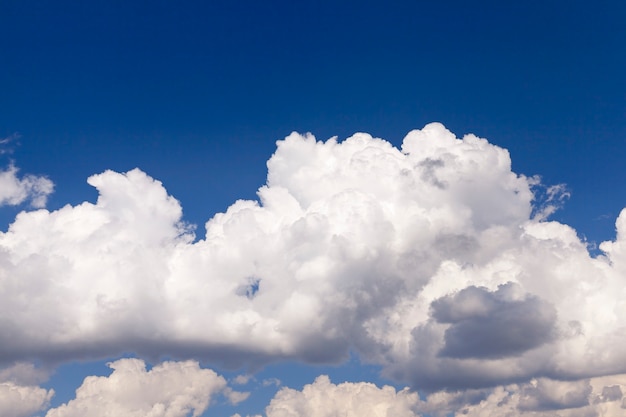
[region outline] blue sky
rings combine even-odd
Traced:
[[[572,286],[620,290],[620,244],[601,252],[599,243],[616,239],[615,222],[626,203],[626,186],[620,173],[626,156],[626,6],[619,1],[584,2],[340,1],[261,2],[133,1],[82,2],[0,1],[0,140],[0,173],[17,166],[17,180],[28,174],[54,182],[54,192],[45,191],[50,220],[25,219],[22,227],[0,239],[7,261],[0,264],[0,279],[41,277],[44,287],[58,285],[80,298],[92,267],[104,294],[132,305],[111,328],[94,324],[103,337],[91,340],[88,332],[55,346],[56,329],[35,338],[43,326],[36,318],[58,315],[65,326],[88,326],[53,302],[63,291],[35,297],[30,284],[7,286],[2,299],[36,299],[25,314],[2,310],[6,332],[25,342],[0,351],[0,368],[9,369],[17,361],[35,361],[41,369],[57,369],[51,376],[22,380],[22,384],[56,390],[47,408],[34,409],[32,415],[66,415],[46,411],[69,401],[86,376],[111,374],[104,363],[131,355],[157,366],[161,358],[197,360],[226,378],[232,389],[252,393],[237,405],[210,405],[204,415],[261,414],[279,389],[285,386],[300,390],[320,375],[329,374],[332,382],[368,382],[421,391],[488,389],[514,383],[527,395],[532,378],[582,380],[626,373],[614,358],[589,369],[563,371],[559,358],[568,350],[539,330],[562,332],[559,322],[593,322],[596,303],[612,305],[609,299],[540,290],[534,279],[556,282],[567,265],[576,265],[582,276],[571,275],[576,284],[606,273],[606,281]],[[261,324],[276,320],[286,327],[282,343],[234,335],[230,343],[203,335],[218,320],[209,315],[206,330],[180,330],[176,337],[143,335],[141,341],[127,342],[114,326],[141,326],[132,316],[142,309],[138,296],[110,290],[150,265],[149,259],[170,259],[151,238],[178,242],[171,229],[178,220],[197,226],[186,253],[173,256],[167,265],[181,275],[207,267],[205,284],[175,289],[192,293],[226,284],[213,282],[211,273],[229,276],[237,264],[255,263],[250,271],[242,266],[241,279],[260,279],[259,296],[249,298]],[[389,196],[372,184],[378,179],[395,191],[399,179],[369,160],[370,184],[358,181],[369,173],[341,171],[322,175],[330,160],[340,164],[349,148],[310,148],[300,135],[277,150],[277,142],[294,132],[314,134],[319,142],[337,136],[340,143],[360,131],[400,148],[407,133],[438,121],[449,130],[427,129],[429,142],[446,144],[430,153],[412,144],[416,176],[440,189],[411,201]],[[345,236],[378,253],[376,262],[357,250],[338,270],[318,259],[315,237],[290,230],[298,218],[285,198],[273,193],[262,202],[291,232],[276,235],[263,213],[252,222],[232,208],[233,229],[221,225],[213,232],[226,235],[222,249],[205,249],[216,261],[194,261],[208,221],[240,200],[264,200],[255,193],[267,180],[271,188],[288,190],[304,210],[302,220],[320,207],[328,208],[329,236]],[[293,259],[314,259],[292,273],[334,277],[313,302],[325,313],[319,329],[304,337],[288,319],[289,302],[278,312],[267,306],[295,295],[315,291],[315,287],[271,283],[272,255],[245,238],[257,226],[287,249],[298,247]],[[464,365],[419,373],[418,349],[408,356],[396,349],[399,339],[426,346],[418,336],[447,343],[436,358],[460,351],[454,360],[512,361],[521,368],[535,353],[554,366],[548,373],[530,370],[507,376],[472,379]],[[413,213],[405,207],[442,208],[426,233],[418,224],[390,217],[397,233],[393,250],[358,229],[338,213],[355,213],[384,240],[361,197],[344,197],[350,189],[376,195],[384,213]],[[75,210],[53,226],[56,210],[99,198],[95,185],[108,200],[104,212],[137,213],[140,262],[131,258],[101,260],[95,253],[124,253],[123,227],[111,230]],[[529,329],[530,346],[502,345],[496,356],[456,339],[500,334],[513,323],[489,320],[490,315],[511,315],[532,310],[542,320],[514,324]],[[595,259],[589,259],[586,251],[557,252],[538,267],[523,262],[551,250],[527,243],[525,235],[574,245],[567,233],[524,211],[530,207],[529,186],[537,193],[534,209],[559,208],[546,219],[572,226]],[[437,283],[451,261],[459,264],[467,286],[451,287],[430,299],[401,270],[400,259],[425,265],[423,282]],[[2,200],[12,191],[0,181],[0,230],[5,233],[19,212],[36,210],[33,189],[21,183],[30,199]],[[425,322],[382,323],[375,320],[406,313],[411,294],[428,299]],[[221,315],[219,297],[206,300],[207,308],[171,304],[174,312]],[[482,300],[487,316],[455,318],[466,297]],[[552,299],[589,300],[588,316],[582,317]],[[328,294],[341,294],[360,307],[347,311],[323,303]],[[111,237],[108,243],[90,240],[79,255],[82,235],[69,233],[72,227]],[[506,279],[492,271],[513,253],[519,261],[503,270],[518,271]],[[460,139],[468,133],[489,140],[489,145],[447,140],[450,131]],[[512,166],[469,166],[494,163],[501,148],[509,151]],[[146,175],[104,175],[88,184],[87,177],[109,170],[124,174],[138,167]],[[461,250],[463,239],[480,243],[481,255],[468,255]],[[399,156],[372,139],[361,139],[360,145]],[[180,202],[182,220],[160,192],[161,188]],[[164,335],[171,330],[146,317],[149,330]],[[620,330],[617,323],[597,340],[615,341]],[[388,336],[358,333],[366,321]],[[230,249],[243,258],[229,267],[222,258]],[[254,371],[255,381],[237,385],[232,378]],[[497,227],[511,232],[510,240],[489,237]],[[422,406],[411,403],[414,415],[428,415],[424,393]],[[534,407],[522,402],[516,412],[548,407],[538,399]],[[525,294],[511,301],[508,281]],[[121,268],[121,275],[98,273],[113,264]],[[125,206],[131,196],[146,200],[146,212],[139,203]],[[437,247],[417,256],[407,248]],[[358,268],[371,268],[381,274],[371,278]],[[357,299],[362,284],[371,302]],[[54,259],[68,259],[66,275]],[[471,225],[460,225],[466,209]],[[331,331],[347,332],[342,337],[328,336]],[[267,417],[289,415],[267,410]],[[512,171],[523,184],[511,183]],[[539,174],[542,186],[528,178]],[[399,287],[388,284],[398,274]],[[127,180],[132,191],[120,191]],[[338,355],[328,353],[335,342]],[[558,401],[562,409],[576,408]]]

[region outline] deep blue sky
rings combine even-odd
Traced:
[[[626,203],[623,163],[626,157],[626,3],[622,1],[479,1],[269,1],[68,1],[0,0],[0,138],[16,135],[11,155],[2,155],[2,167],[12,158],[23,172],[48,175],[57,186],[49,202],[50,209],[96,198],[96,192],[85,183],[87,176],[109,169],[123,171],[138,167],[164,183],[169,192],[181,201],[188,221],[201,225],[217,211],[223,211],[238,198],[252,198],[265,180],[265,162],[275,150],[275,141],[294,131],[311,132],[321,139],[364,131],[399,145],[406,132],[437,120],[459,136],[471,132],[511,151],[515,172],[542,175],[546,184],[566,183],[573,196],[556,218],[576,227],[591,240],[611,239],[615,217]],[[2,231],[20,208],[4,207]]]
[[[437,120],[457,134],[474,133],[510,150],[516,172],[542,175],[548,183],[566,182],[574,193],[566,211],[560,214],[567,222],[580,224],[585,234],[595,236],[593,219],[605,213],[615,217],[626,200],[618,168],[626,156],[626,52],[626,7],[623,2],[468,2],[464,1],[346,2],[304,1],[295,2],[43,1],[0,1],[0,135],[21,134],[21,143],[13,155],[24,171],[48,174],[57,185],[52,207],[96,196],[84,182],[87,176],[107,168],[125,170],[138,166],[164,182],[169,191],[181,200],[190,221],[202,223],[216,210],[222,210],[237,197],[250,197],[264,180],[265,162],[274,150],[274,142],[294,130],[311,132],[321,139],[364,131],[399,144],[409,130]],[[600,227],[612,230],[611,220]]]

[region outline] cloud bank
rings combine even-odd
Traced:
[[[321,376],[300,391],[288,388],[281,389],[266,408],[266,417],[331,417],[339,415],[349,417],[417,417],[421,416],[446,417],[503,417],[616,417],[624,414],[626,407],[626,397],[622,396],[626,385],[625,374],[616,376],[575,381],[556,381],[544,378],[536,379],[524,384],[513,384],[489,390],[470,390],[462,392],[438,392],[422,398],[416,393],[406,389],[398,391],[388,385],[381,388],[366,382],[333,384],[327,376]]]
[[[602,255],[592,258],[572,227],[545,219],[562,201],[563,187],[549,187],[543,203],[534,198],[539,179],[513,173],[507,151],[471,134],[459,139],[438,123],[408,133],[400,149],[366,134],[357,134],[339,143],[335,138],[321,143],[310,135],[293,134],[281,141],[268,163],[267,184],[258,190],[259,201],[240,200],[206,222],[206,234],[198,239],[182,220],[182,207],[159,182],[138,169],[123,173],[107,171],[87,179],[99,192],[98,200],[53,211],[41,210],[20,213],[0,240],[0,333],[6,336],[0,348],[0,362],[35,359],[53,363],[69,358],[110,357],[129,350],[153,359],[165,354],[181,358],[199,358],[234,366],[256,365],[287,358],[310,362],[340,362],[353,350],[365,361],[382,365],[384,375],[425,391],[480,389],[542,381],[580,381],[626,372],[626,349],[626,328],[621,319],[626,313],[626,211],[618,216],[616,240],[601,244]]]

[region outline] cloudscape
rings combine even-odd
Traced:
[[[626,344],[624,274],[626,266],[626,210],[616,219],[616,239],[600,244],[600,255],[592,256],[573,228],[548,218],[565,196],[564,187],[542,185],[540,178],[513,173],[508,151],[471,134],[458,138],[438,122],[407,134],[400,149],[362,132],[341,141],[294,133],[279,142],[268,163],[267,184],[258,189],[258,200],[238,200],[206,222],[204,231],[182,221],[183,207],[158,181],[139,169],[123,172],[106,171],[87,178],[98,191],[98,199],[53,210],[37,209],[21,212],[0,236],[2,289],[0,306],[1,360],[4,366],[0,405],[19,417],[45,408],[54,392],[38,386],[37,368],[27,364],[36,359],[44,369],[72,359],[99,359],[132,352],[157,364],[147,372],[143,359],[122,359],[111,363],[111,376],[86,378],[70,402],[46,411],[46,416],[98,415],[118,409],[118,415],[201,415],[217,393],[236,404],[249,396],[211,370],[199,367],[197,360],[231,368],[256,369],[274,361],[293,360],[308,363],[342,363],[354,352],[363,362],[379,365],[382,376],[407,386],[403,391],[364,382],[335,384],[322,375],[301,391],[282,388],[267,406],[267,416],[361,414],[370,401],[377,411],[371,415],[442,415],[452,412],[474,415],[513,413],[521,416],[563,411],[566,416],[622,409],[626,374],[626,351],[614,348]],[[36,207],[53,185],[45,177],[21,176],[13,165],[1,175],[21,201],[30,197]],[[5,205],[19,200],[7,194]],[[166,355],[174,360],[158,363]]]
[[[398,0],[146,1],[0,0],[0,417],[626,417],[626,76],[626,1],[586,1]]]

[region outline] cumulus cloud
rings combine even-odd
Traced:
[[[54,394],[54,390],[49,390],[36,386],[24,386],[9,382],[0,382],[0,414],[4,417],[28,417],[39,411],[41,411],[48,407],[50,399]]]
[[[34,364],[27,362],[18,362],[2,369],[0,369],[0,381],[8,382],[8,381],[23,385],[35,385],[46,381],[50,375],[50,370],[36,367]]]
[[[266,410],[267,417],[331,417],[340,415],[347,417],[418,417],[413,411],[419,401],[418,395],[406,389],[397,392],[393,387],[387,386],[380,388],[370,383],[342,383],[337,385],[333,384],[327,376],[320,376],[311,384],[305,386],[302,391],[284,388],[279,391],[271,401]]]
[[[7,205],[17,205],[29,200],[34,208],[43,208],[46,204],[48,195],[52,193],[54,188],[53,182],[43,176],[26,175],[20,178],[18,175],[18,168],[11,164],[7,169],[0,169],[0,206]]]
[[[224,394],[231,402],[236,403],[245,398],[246,394],[229,389],[224,378],[209,369],[201,369],[196,361],[164,362],[147,371],[145,363],[138,359],[122,359],[108,364],[114,373],[107,377],[88,376],[76,391],[76,398],[47,412],[46,417],[95,417],[114,416],[137,417],[198,417],[206,410],[214,396],[219,393]]]
[[[35,357],[52,362],[72,357],[111,356],[128,350],[155,358],[162,354],[208,359],[238,366],[288,358],[311,362],[339,362],[354,350],[365,361],[381,364],[385,375],[423,390],[472,389],[527,383],[533,379],[576,380],[626,372],[626,350],[613,348],[625,344],[626,286],[626,211],[618,217],[616,240],[601,244],[602,255],[592,258],[572,227],[545,219],[551,209],[535,210],[537,179],[512,172],[509,152],[473,135],[457,138],[439,123],[408,133],[400,150],[383,140],[359,133],[339,143],[335,138],[322,143],[310,135],[293,134],[281,141],[268,163],[267,184],[258,190],[259,201],[240,200],[206,222],[206,234],[197,239],[182,219],[182,207],[159,182],[138,169],[123,173],[107,171],[87,179],[99,192],[98,202],[19,214],[0,240],[0,332],[7,337],[0,347],[0,359],[5,362]],[[560,187],[546,190],[548,206],[562,200]]]
[[[392,387],[387,386],[380,388],[373,384],[364,382],[332,384],[327,376],[321,376],[301,390],[283,388],[274,397],[266,409],[266,417],[280,417],[369,416],[390,416],[477,417],[610,417],[622,415],[626,409],[626,399],[623,394],[626,380],[624,375],[570,381],[561,381],[544,378],[534,379],[524,384],[512,384],[489,389],[454,391],[440,391],[421,397],[407,388],[397,391]]]
[[[54,394],[54,389],[47,390],[36,385],[48,378],[48,373],[40,369],[35,368],[32,364],[21,362],[23,363],[17,363],[4,369],[0,370],[0,414],[4,417],[27,417],[48,407],[50,400]]]
[[[494,417],[498,416],[523,417],[610,417],[623,415],[626,411],[626,404],[622,390],[626,388],[624,374],[615,376],[572,381],[557,381],[544,378],[534,379],[529,383],[504,386],[492,390],[484,399],[477,403],[461,407],[454,415],[472,417]]]

